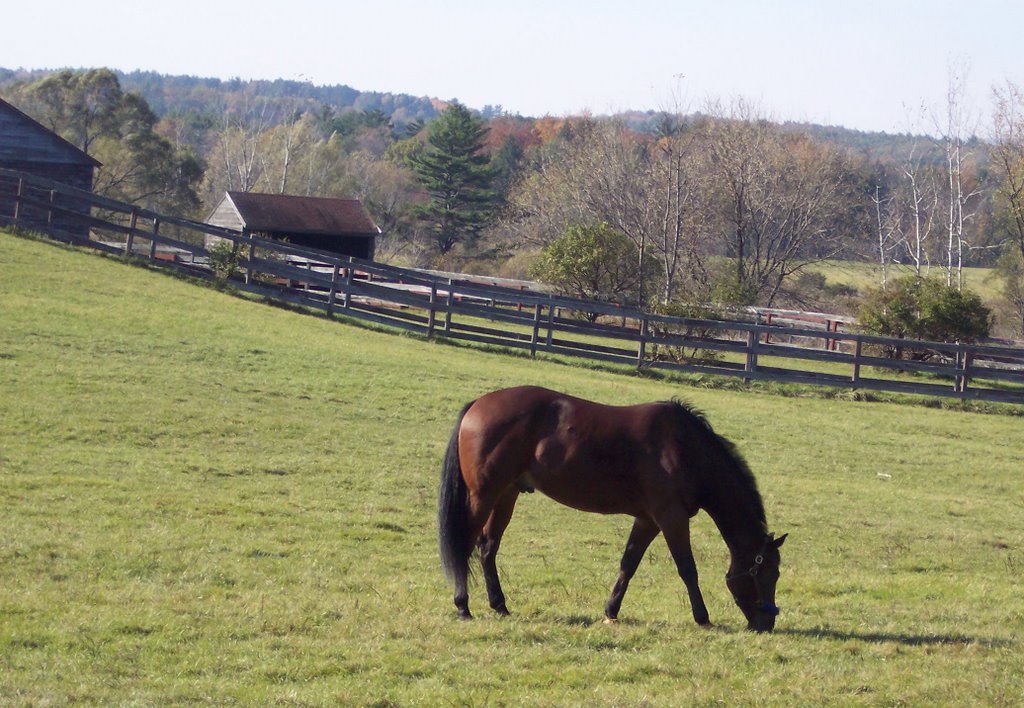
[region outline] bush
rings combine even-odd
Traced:
[[[724,354],[717,350],[695,347],[670,346],[656,343],[651,353],[655,360],[664,360],[679,364],[713,364],[722,360]],[[655,310],[656,314],[678,318],[708,320],[721,320],[725,318],[721,312],[711,307],[678,303],[658,305]],[[707,328],[696,325],[673,325],[662,322],[652,324],[654,336],[679,336],[712,339],[719,330],[713,328]]]
[[[238,272],[241,259],[241,250],[240,245],[227,239],[220,239],[209,248],[209,266],[216,280],[221,283],[225,283],[234,277]]]
[[[553,285],[562,293],[577,298],[591,300],[616,300],[636,303],[639,298],[639,287],[642,281],[648,293],[656,289],[659,270],[658,263],[653,257],[646,260],[644,272],[640,272],[637,248],[626,235],[603,223],[595,225],[571,225],[562,234],[545,248],[531,269],[531,275],[541,281]]]
[[[909,276],[892,281],[885,291],[878,290],[870,293],[860,310],[859,318],[862,328],[867,332],[883,336],[942,342],[973,342],[988,336],[992,325],[992,312],[976,293],[951,287],[935,279]],[[887,347],[887,355],[893,358],[901,358],[904,347]],[[927,358],[931,352],[920,352],[915,358]]]

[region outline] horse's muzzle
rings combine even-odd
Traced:
[[[780,611],[778,607],[770,603],[765,603],[758,607],[754,618],[748,624],[748,630],[761,633],[765,632],[769,633],[773,631],[776,619]]]

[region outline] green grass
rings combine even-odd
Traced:
[[[868,704],[1018,704],[1024,694],[1024,595],[1024,495],[1020,485],[1022,421],[1012,416],[702,388],[431,343],[260,305],[117,261],[0,233],[0,703],[8,705],[228,703],[339,704]],[[682,397],[705,411],[718,430],[738,444],[758,477],[774,531],[788,533],[778,599],[784,610],[774,635],[750,635],[722,583],[728,553],[705,514],[693,519],[694,546],[715,630],[696,628],[663,542],[655,541],[634,582],[616,627],[599,622],[630,520],[576,513],[535,494],[522,499],[498,560],[514,617],[503,620],[488,614],[479,581],[472,590],[476,622],[458,623],[435,551],[435,489],[441,455],[460,405],[488,389],[523,383],[540,384],[611,403]]]
[[[881,267],[875,263],[831,260],[810,265],[805,269],[809,272],[816,272],[825,275],[827,285],[840,285],[856,289],[862,297],[870,290],[879,288],[881,281]],[[993,305],[1001,299],[1001,283],[992,268],[964,267],[963,272],[964,287],[978,294],[986,303]],[[888,278],[892,279],[913,274],[914,270],[912,266],[900,264],[890,264],[888,268]],[[934,277],[945,278],[944,271],[941,266],[934,265],[927,271]]]

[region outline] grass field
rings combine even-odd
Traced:
[[[1015,705],[1024,701],[1024,489],[1024,418],[904,405],[801,398],[702,388],[455,347],[366,329],[247,301],[122,262],[0,233],[0,704],[9,705],[228,703],[306,705],[651,704]],[[529,382],[616,404],[680,396],[705,411],[717,430],[736,442],[759,479],[773,531],[788,532],[777,599],[783,610],[774,635],[751,635],[723,584],[728,552],[706,514],[693,519],[694,547],[715,629],[697,628],[664,544],[656,541],[636,576],[615,627],[600,622],[630,520],[569,511],[538,495],[522,498],[498,559],[513,618],[490,616],[479,581],[471,592],[477,621],[459,623],[437,560],[434,520],[439,463],[459,406],[488,389]]]
[[[819,272],[826,276],[826,283],[832,285],[843,285],[854,288],[863,293],[880,287],[881,269],[879,265],[865,262],[833,260],[807,266],[808,272]],[[988,303],[995,302],[1000,296],[1001,284],[992,268],[966,267],[963,271],[964,287],[974,291]],[[888,277],[892,279],[914,274],[913,266],[898,264],[890,264],[888,270]],[[945,278],[945,272],[939,265],[933,265],[927,272],[934,277]]]

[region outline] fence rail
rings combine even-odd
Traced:
[[[166,215],[107,199],[25,173],[0,169],[0,204],[14,205],[10,213],[0,213],[0,224],[11,224],[45,232],[54,238],[114,253],[130,254],[201,277],[214,277],[206,241],[210,236],[230,242],[236,255],[234,285],[243,291],[417,333],[530,352],[592,359],[635,367],[794,383],[1024,404],[1024,347],[901,340],[840,331],[836,327],[788,326],[758,321],[723,321],[659,315],[610,303],[581,300],[517,288],[483,284],[244,236],[240,232]],[[88,228],[90,237],[54,226],[71,222]],[[906,358],[885,357],[885,351],[900,350]]]

